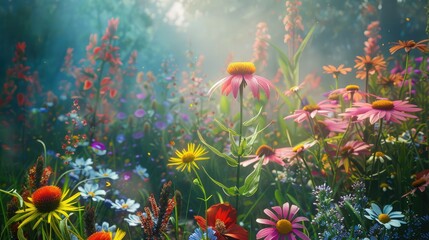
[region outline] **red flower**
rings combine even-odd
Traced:
[[[90,89],[93,85],[93,83],[89,80],[85,80],[84,85],[84,90],[86,90]]]
[[[216,204],[210,207],[207,211],[207,218],[208,226],[212,227],[216,232],[216,236],[218,240],[234,239],[241,240],[248,240],[248,232],[242,227],[236,224],[237,216],[236,208],[235,210],[229,203],[223,203],[221,204]],[[206,220],[200,216],[194,216],[199,226],[205,231],[207,227],[206,224]]]

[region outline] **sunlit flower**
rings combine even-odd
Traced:
[[[303,216],[296,217],[296,215],[299,210],[300,209],[296,206],[287,202],[281,207],[277,206],[272,207],[272,210],[268,209],[264,209],[264,213],[270,217],[270,219],[265,219],[257,218],[256,222],[269,225],[271,226],[260,230],[256,235],[256,239],[268,239],[266,240],[275,239],[283,240],[292,239],[296,239],[296,236],[304,240],[310,240],[310,238],[303,233],[304,226],[298,222],[308,221],[307,217],[301,217]]]
[[[357,56],[357,58],[355,61],[356,65],[353,67],[362,71],[357,71],[357,73],[356,77],[360,79],[365,79],[366,77],[366,72],[367,70],[370,75],[372,75],[376,72],[380,72],[382,70],[386,68],[386,63],[383,57],[381,56],[377,56],[373,58],[369,57],[371,56],[365,55],[367,56]]]
[[[189,236],[189,240],[217,240],[217,238],[215,234],[216,232],[213,228],[209,227],[208,226],[207,231],[204,232],[200,229],[202,228],[196,228],[194,232]]]
[[[121,240],[125,237],[126,233],[127,232],[120,230],[122,229],[117,229],[117,230],[115,233],[109,232],[104,231],[96,232],[89,236],[87,240]]]
[[[72,201],[80,196],[80,193],[77,193],[67,199],[66,197],[69,191],[68,188],[63,194],[59,187],[55,186],[45,186],[38,189],[33,193],[31,197],[28,197],[29,202],[24,201],[26,208],[16,211],[16,215],[11,219],[13,222],[22,221],[18,227],[21,228],[25,225],[37,219],[36,224],[35,222],[32,229],[36,229],[39,224],[45,219],[51,225],[55,220],[62,221],[61,215],[67,218],[70,216],[68,212],[75,211],[80,211],[81,209],[75,206],[76,202]]]
[[[375,100],[372,104],[368,103],[357,102],[352,105],[355,107],[346,109],[346,112],[341,115],[348,116],[356,116],[359,121],[364,119],[369,118],[370,123],[373,124],[379,120],[382,119],[389,122],[401,123],[403,121],[407,120],[407,118],[418,118],[415,116],[405,112],[417,112],[422,110],[413,104],[409,104],[408,101],[403,101],[399,100],[395,101],[386,100],[385,98],[380,100]]]
[[[114,203],[112,201],[112,205],[111,208],[115,208],[115,209],[127,211],[132,213],[136,211],[140,206],[140,204],[138,203],[136,203],[136,201],[131,199],[127,199],[126,201],[122,199],[118,200],[117,198]]]
[[[378,151],[374,154],[370,154],[372,155],[367,159],[367,164],[373,164],[375,162],[379,162],[383,164],[385,161],[386,160],[392,160],[391,157],[390,157],[382,152]]]
[[[427,186],[429,186],[429,172],[428,174],[426,170],[426,174],[422,176],[416,176],[416,178],[411,184],[413,188],[412,190],[402,196],[402,197],[406,196],[410,194],[414,195],[414,194],[418,189],[420,192],[424,192]]]
[[[196,167],[195,168],[199,169],[198,164],[197,166],[196,161],[208,160],[210,158],[202,156],[207,153],[203,147],[199,145],[195,148],[195,144],[193,143],[189,143],[187,149],[183,149],[181,153],[178,149],[176,152],[177,157],[171,157],[167,166],[178,166],[175,168],[182,171],[187,168],[188,172],[190,172],[192,168]]]
[[[273,86],[269,80],[254,74],[256,68],[253,63],[249,62],[234,62],[229,64],[227,71],[230,75],[222,79],[214,84],[210,89],[208,93],[210,95],[219,87],[221,86],[221,90],[223,94],[228,95],[232,92],[235,99],[237,98],[239,90],[242,84],[248,85],[254,97],[258,99],[260,98],[259,90],[262,89],[265,93],[268,99],[270,95],[270,90]]]
[[[348,85],[344,88],[341,88],[334,90],[330,93],[330,95],[334,94],[335,95],[341,95],[345,101],[350,101],[352,98],[353,102],[358,102],[365,98],[368,94],[364,92],[359,91],[360,89],[361,88],[357,85]]]
[[[347,67],[348,68],[344,68],[344,64],[342,64],[337,67],[336,67],[332,65],[323,66],[322,68],[324,69],[324,73],[331,74],[332,74],[334,78],[336,78],[341,74],[346,75],[349,71],[350,73],[352,69]]]
[[[256,163],[262,158],[263,158],[262,166],[263,165],[265,165],[269,163],[269,162],[273,162],[278,164],[282,166],[285,166],[285,164],[282,157],[284,148],[274,149],[269,146],[264,144],[265,145],[261,145],[256,151],[255,155],[248,156],[253,158],[239,163],[245,167],[251,164],[256,162],[254,166],[255,167],[256,167],[258,163]]]
[[[390,75],[386,77],[384,76],[380,76],[377,82],[379,84],[383,86],[401,86],[403,83],[403,75],[399,73],[394,73],[392,74],[388,74]]]
[[[99,171],[94,173],[95,175],[95,177],[102,178],[109,178],[113,180],[115,180],[119,178],[118,174],[110,169],[100,169]]]
[[[79,192],[80,190],[81,196],[85,199],[89,198],[88,197],[92,198],[93,201],[104,201],[104,198],[101,196],[105,196],[107,191],[99,189],[99,185],[90,183],[86,182],[88,183],[85,183],[84,187],[80,186],[78,188]]]
[[[292,163],[293,160],[297,160],[301,159],[302,153],[309,149],[317,143],[317,141],[310,141],[312,142],[307,142],[299,144],[293,147],[289,147],[285,148],[284,149],[282,152],[282,156],[280,157],[288,159],[289,163]]]
[[[322,101],[317,104],[310,104],[305,106],[301,109],[297,110],[295,110],[294,114],[285,117],[284,119],[294,119],[294,121],[300,123],[306,120],[309,120],[309,118],[314,118],[319,115],[319,116],[323,116],[327,117],[334,112],[337,107],[338,109],[338,105],[334,104],[333,104],[328,100],[323,100],[325,101]]]
[[[427,41],[428,43],[429,39],[425,39],[416,43],[414,40],[403,41],[399,40],[400,41],[396,42],[394,46],[389,49],[390,53],[393,54],[397,51],[401,49],[405,49],[403,50],[407,53],[414,49],[417,49],[422,52],[429,52],[429,48],[428,48],[426,43]]]
[[[205,232],[208,227],[212,227],[215,232],[216,236],[218,240],[237,239],[248,239],[248,232],[242,227],[236,223],[237,217],[237,211],[228,203],[219,203],[221,204],[216,204],[207,209],[207,220],[200,216],[195,216],[195,219],[202,230],[203,229]]]
[[[370,215],[364,215],[367,219],[374,220],[383,225],[387,228],[385,229],[391,229],[392,225],[394,227],[400,227],[402,223],[403,225],[407,223],[401,220],[399,220],[404,218],[404,216],[400,211],[396,211],[392,212],[393,208],[392,205],[385,205],[381,211],[380,207],[376,204],[371,202],[371,208],[366,208],[365,211]]]
[[[292,96],[290,95],[295,94],[299,92],[299,90],[301,90],[304,86],[306,83],[306,81],[303,81],[303,82],[298,85],[299,86],[294,86],[292,87],[288,90],[283,93],[287,96]]]

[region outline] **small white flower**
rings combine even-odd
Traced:
[[[76,171],[72,172],[77,175],[89,176],[91,172],[93,169],[92,165],[93,163],[91,158],[89,158],[86,160],[85,160],[82,158],[78,158],[74,161],[76,162],[70,162],[70,166]]]
[[[149,175],[146,168],[144,168],[140,165],[137,165],[135,169],[132,171],[138,175],[144,180],[150,177],[149,176]]]
[[[100,190],[98,184],[85,183],[84,187],[80,186],[79,185],[78,189],[81,193],[81,198],[82,196],[85,200],[86,199],[89,197],[91,197],[93,201],[104,201],[104,198],[100,196],[104,196],[106,195],[106,191],[104,190]]]
[[[401,220],[399,220],[404,218],[404,216],[400,211],[396,211],[392,212],[393,208],[392,205],[385,205],[382,211],[380,208],[377,204],[371,203],[371,209],[367,208],[364,210],[370,215],[364,215],[367,219],[374,220],[383,225],[387,228],[385,229],[391,229],[392,225],[394,227],[399,227],[402,225],[400,224],[405,224],[407,223]]]
[[[129,214],[127,219],[126,217],[124,220],[129,223],[130,226],[141,226],[141,221],[140,217],[134,214]],[[146,214],[144,213],[143,213],[144,215]]]
[[[114,204],[112,201],[112,205],[111,208],[116,208],[114,209],[122,210],[130,212],[135,212],[140,206],[140,204],[135,202],[135,200],[129,199],[125,200],[121,199],[119,200],[115,200]]]
[[[119,178],[118,174],[115,172],[114,172],[110,169],[101,169],[97,172],[95,172],[95,177],[105,178],[109,178],[113,180],[115,180]]]

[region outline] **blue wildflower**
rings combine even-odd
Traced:
[[[400,227],[401,224],[406,224],[406,222],[399,220],[405,217],[404,216],[400,211],[396,211],[392,212],[393,208],[392,205],[385,205],[383,208],[383,212],[377,204],[371,203],[371,209],[366,208],[365,211],[370,215],[363,215],[367,218],[371,220],[375,220],[379,223],[383,225],[388,229],[389,229],[393,226],[394,227]]]
[[[202,233],[204,232],[199,228],[196,228],[194,232],[189,236],[189,240],[217,240],[217,238],[215,235],[215,231],[210,227],[208,227],[206,232]]]

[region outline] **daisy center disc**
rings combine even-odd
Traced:
[[[387,214],[382,213],[382,215],[381,213],[378,217],[378,220],[384,224],[390,222],[391,219],[390,218]]]
[[[277,221],[276,226],[277,231],[281,234],[285,235],[291,232],[292,230],[292,226],[291,222],[285,219],[280,219],[282,220]]]
[[[344,88],[348,91],[358,91],[359,90],[359,86],[357,85],[349,85]]]
[[[307,105],[303,107],[303,110],[308,112],[312,112],[316,110],[320,110],[320,107],[316,105]]]
[[[234,63],[230,63],[227,68],[227,72],[231,75],[242,75],[253,74],[256,70],[256,68],[254,64],[250,62],[232,62]]]
[[[60,204],[61,199],[62,195],[61,189],[55,186],[45,186],[36,190],[32,195],[32,199],[33,203],[39,212],[44,213],[52,212],[53,211],[57,209]]]
[[[372,103],[372,107],[373,109],[384,110],[392,110],[394,107],[394,105],[392,101],[386,100],[377,100]]]
[[[294,152],[299,152],[303,150],[304,149],[304,145],[302,144],[300,144],[296,146],[291,150]]]
[[[195,157],[195,155],[194,154],[190,152],[187,152],[183,154],[182,159],[183,163],[189,163],[193,161],[194,161]]]
[[[383,152],[377,151],[375,154],[376,157],[384,157],[385,155]]]
[[[269,146],[264,144],[265,145],[261,145],[258,149],[257,148],[256,155],[260,157],[265,156],[269,156],[274,154],[274,149],[270,147]]]

